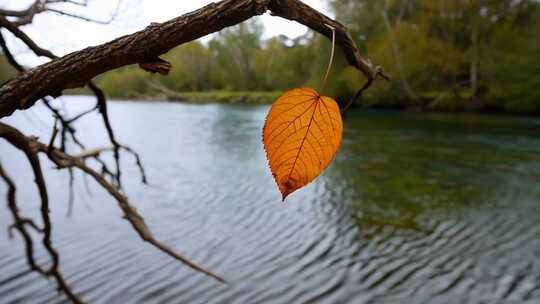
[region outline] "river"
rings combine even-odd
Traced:
[[[87,187],[81,174],[76,172],[74,209],[71,217],[66,216],[69,192],[67,172],[54,170],[50,162],[42,159],[51,199],[54,243],[61,254],[61,268],[67,281],[82,298],[94,303],[540,303],[540,119],[469,115],[425,114],[349,110],[344,119],[343,142],[334,162],[316,181],[289,196],[284,204],[268,167],[260,136],[268,106],[202,105],[151,102],[110,102],[110,116],[119,141],[140,152],[150,183],[142,185],[132,157],[124,153],[122,159],[124,189],[131,202],[143,215],[157,238],[201,265],[226,278],[229,283],[223,284],[194,271],[141,241],[121,213],[114,200],[89,179]],[[7,228],[12,219],[6,208],[0,209],[0,303],[63,303],[67,298],[55,291],[55,283],[28,271],[21,238],[7,239]],[[24,215],[37,217],[38,197],[29,168],[21,153],[2,142],[0,160],[18,185],[18,202]],[[41,104],[1,121],[21,128],[25,134],[39,135],[46,143],[51,133],[52,117]],[[92,114],[77,123],[79,136],[91,147],[109,145],[99,116]],[[65,110],[73,114],[93,106],[92,98],[63,96]],[[0,183],[1,202],[5,202],[6,186]],[[39,260],[44,261],[43,250],[37,249]]]

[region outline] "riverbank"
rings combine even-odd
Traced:
[[[354,105],[355,107],[398,110],[417,112],[433,112],[456,113],[478,113],[497,114],[527,116],[536,116],[540,115],[540,98],[536,99],[503,98],[498,96],[486,96],[474,98],[460,96],[459,97],[451,92],[438,94],[427,94],[415,101],[401,97],[391,97],[371,96],[363,97]]]
[[[540,100],[522,99],[508,99],[496,96],[487,96],[473,99],[465,97],[468,92],[461,92],[459,97],[452,92],[427,92],[415,102],[401,96],[384,96],[368,93],[353,104],[351,108],[365,108],[399,110],[417,112],[482,113],[491,113],[511,115],[519,115],[536,116],[540,115]],[[238,104],[272,104],[285,92],[279,91],[237,91],[215,90],[200,92],[178,92],[174,91],[162,92],[149,95],[130,93],[119,95],[107,94],[109,98],[139,101],[158,101],[183,102],[200,104],[215,103]],[[91,94],[88,90],[67,90],[65,95]],[[345,105],[351,98],[347,96],[336,98],[340,105]]]
[[[209,91],[205,92],[187,92],[164,96],[169,101],[182,101],[194,103],[204,103],[213,102],[235,104],[271,104],[279,98],[284,93],[280,91],[268,91],[270,92],[258,91],[253,92],[245,91]]]
[[[171,90],[166,93],[162,92],[149,95],[127,92],[124,94],[109,94],[106,92],[107,97],[111,99],[120,100],[145,101],[158,101],[181,102],[204,104],[209,103],[245,104],[271,104],[277,100],[284,92],[282,91],[233,91],[219,90],[199,92],[176,92]],[[79,89],[67,90],[63,93],[66,95],[93,95],[90,91],[86,89]]]
[[[86,299],[97,303],[168,302],[203,304],[210,302],[255,303],[273,303],[310,302],[356,304],[361,296],[369,295],[374,303],[425,303],[428,297],[436,302],[473,303],[533,302],[539,298],[540,198],[540,120],[486,118],[473,115],[414,115],[385,111],[351,111],[345,122],[342,144],[333,164],[314,182],[291,195],[284,204],[270,172],[261,140],[261,130],[268,107],[252,106],[194,106],[183,103],[145,102],[110,102],[108,110],[119,141],[136,149],[148,171],[150,186],[141,185],[130,155],[125,155],[123,180],[126,191],[135,207],[148,219],[157,235],[174,248],[180,248],[190,257],[237,284],[220,284],[172,260],[151,246],[144,246],[128,224],[119,220],[121,213],[108,195],[94,182],[88,183],[88,195],[82,178],[75,178],[76,197],[72,218],[65,217],[69,192],[64,176],[49,165],[42,165],[54,203],[51,213],[59,246],[66,262],[61,267],[75,290],[83,290]],[[0,233],[0,303],[56,303],[64,300],[37,275],[23,275],[28,268],[20,241],[9,241],[4,229]],[[15,181],[32,181],[32,172],[22,165],[25,155],[14,149],[2,149],[2,163]],[[78,136],[97,144],[110,141],[98,116],[77,121]],[[17,111],[8,120],[11,125],[44,139],[50,138],[50,129],[29,121],[27,112]],[[63,100],[66,113],[80,113],[96,105],[93,96],[66,96]],[[20,191],[20,210],[32,210],[35,195],[32,191]],[[50,112],[44,107],[32,107],[32,121],[52,122]],[[0,212],[0,224],[12,221],[8,212]],[[112,159],[112,152],[103,156]]]

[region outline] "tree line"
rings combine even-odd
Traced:
[[[399,0],[335,0],[330,3],[339,19],[349,25],[354,39],[366,47],[363,55],[384,66],[394,78],[389,87],[379,85],[371,93],[378,99],[382,98],[391,103],[406,99],[408,106],[447,111],[466,110],[487,110],[526,113],[540,113],[540,60],[540,40],[537,33],[540,29],[540,4],[533,0],[411,0],[407,1]]]
[[[357,102],[356,106],[442,111],[489,111],[531,114],[540,113],[540,40],[537,34],[540,30],[540,4],[532,0],[333,0],[328,2],[337,19],[348,27],[353,38],[359,46],[363,56],[382,66],[392,78],[390,82],[378,81]],[[224,30],[205,43],[197,41],[180,46],[163,57],[174,66],[169,76],[151,75],[133,66],[109,72],[99,77],[98,82],[109,96],[115,98],[144,98],[167,95],[192,96],[194,92],[204,96],[238,97],[234,92],[243,92],[247,95],[265,92],[281,92],[300,86],[317,86],[324,74],[331,46],[326,38],[311,31],[293,40],[284,35],[262,40],[264,27],[257,19]],[[339,50],[326,93],[345,104],[365,82],[365,77],[356,69],[348,64]],[[272,102],[276,94],[267,94],[266,102]],[[210,91],[216,94],[203,95]]]

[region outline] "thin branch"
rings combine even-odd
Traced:
[[[53,130],[50,141],[49,142],[49,147],[53,147],[54,146],[54,142],[58,133],[57,122],[58,122],[58,118],[55,118],[54,124],[53,126]]]
[[[328,39],[332,39],[332,31],[327,25],[331,26],[335,29],[336,35],[336,44],[342,47],[342,49],[349,64],[361,71],[367,78],[374,78],[376,74],[375,69],[368,59],[362,58],[356,44],[350,35],[346,27],[340,23],[328,17],[300,1],[296,0],[273,0],[269,2],[268,8],[272,15],[281,17],[290,20],[296,21],[327,37]]]
[[[35,0],[27,9],[18,11],[14,10],[8,10],[0,9],[0,15],[14,17],[25,17],[31,14],[35,11],[36,11],[41,1],[39,0]]]
[[[73,155],[73,157],[82,159],[93,158],[97,158],[102,152],[109,151],[115,151],[115,146],[107,146],[105,147],[100,147],[83,151]],[[142,183],[147,184],[147,179],[146,174],[140,158],[139,154],[128,146],[120,144],[118,148],[123,150],[133,155],[136,161],[136,164],[140,171],[142,179]]]
[[[348,108],[353,104],[356,102],[356,101],[362,94],[366,89],[370,87],[373,81],[373,79],[367,79],[366,83],[360,88],[357,92],[350,100],[345,107],[341,110],[341,114],[343,115]]]
[[[348,108],[357,101],[358,98],[362,95],[364,91],[368,89],[377,78],[378,77],[380,77],[388,81],[391,79],[386,75],[384,73],[382,67],[377,67],[376,70],[376,74],[375,78],[371,79],[367,79],[364,85],[360,88],[343,109],[341,109],[341,114],[343,115]]]
[[[50,149],[48,145],[38,142],[36,138],[28,137],[19,132],[18,130],[10,126],[0,122],[0,138],[4,138],[14,146],[26,153],[33,168],[42,199],[42,206],[46,205],[48,211],[48,200],[45,185],[39,167],[39,159],[36,157],[38,152],[46,154],[49,158],[59,169],[64,168],[77,168],[89,175],[115,198],[119,206],[124,214],[124,218],[130,222],[132,226],[143,240],[151,244],[165,253],[188,266],[200,272],[212,277],[221,282],[226,282],[223,278],[199,266],[160,242],[155,238],[147,226],[143,218],[129,202],[125,196],[119,192],[119,190],[107,182],[102,175],[86,165],[82,159],[74,157],[55,148]],[[50,234],[50,227],[48,231],[46,224],[45,233],[46,236]],[[48,223],[48,216],[43,220]],[[55,266],[57,263],[57,254],[56,259]],[[44,210],[42,207],[42,216]]]
[[[24,226],[24,222],[20,216],[17,204],[15,199],[16,187],[13,181],[7,174],[0,163],[0,175],[6,183],[8,187],[8,191],[7,196],[8,207],[11,212],[15,223],[11,227],[18,230],[21,234],[25,242],[26,255],[27,261],[29,265],[33,270],[42,274],[46,272],[38,266],[35,262],[34,257],[33,245],[33,241],[30,235]]]
[[[70,124],[87,115],[88,114],[97,110],[97,107],[92,107],[92,108],[81,113],[68,120],[67,121],[68,124]]]
[[[73,168],[68,168],[69,178],[69,189],[68,204],[67,217],[71,217],[73,209],[74,201],[74,175]],[[48,150],[50,151],[54,150],[49,145]]]
[[[120,146],[115,137],[108,114],[106,99],[105,95],[101,89],[91,81],[89,81],[88,86],[92,91],[96,97],[97,101],[96,107],[99,111],[101,115],[107,131],[110,140],[114,147],[114,154],[116,169],[114,176],[116,185],[120,190],[121,186],[121,178],[120,157],[119,152]],[[41,48],[28,36],[5,18],[0,17],[0,26],[4,27],[23,42],[38,56],[44,56],[53,59],[57,59],[58,57],[48,50]],[[77,145],[84,149],[84,147],[75,136],[75,130],[71,127],[70,123],[92,111],[85,112],[73,119],[67,120],[55,109],[50,105],[49,101],[43,98],[45,105],[54,113],[55,117],[61,121],[63,129],[62,132],[62,140],[61,149],[65,152],[66,131],[70,133],[72,138]],[[143,181],[147,181],[144,175],[144,171],[141,166],[141,172],[143,172]],[[141,164],[139,160],[137,164]]]
[[[74,14],[67,12],[51,8],[47,8],[46,11],[54,13],[60,15],[68,17],[82,20],[88,22],[100,24],[110,24],[113,18],[109,20],[102,21],[79,15]]]
[[[44,49],[40,47],[27,35],[14,24],[9,21],[4,17],[0,15],[0,26],[11,32],[14,36],[18,38],[30,48],[33,52],[39,56],[44,56],[50,58],[57,58],[53,53],[48,50]]]
[[[107,102],[104,92],[90,80],[88,86],[97,98],[97,103],[95,109],[99,109],[101,115],[110,140],[114,147],[114,154],[116,169],[116,173],[110,175],[114,176],[114,181],[118,188],[121,188],[121,180],[120,157],[119,151],[120,145],[116,140],[114,134],[109,118],[107,110]],[[46,107],[53,112],[54,116],[60,121],[62,126],[61,139],[61,151],[66,152],[66,133],[70,134],[72,139],[81,149],[85,149],[84,145],[79,141],[75,135],[75,130],[70,124],[81,117],[93,111],[93,109],[82,113],[70,120],[66,120],[58,110],[51,106],[49,100],[43,98]],[[38,56],[45,56],[54,59],[59,58],[48,50],[40,48],[33,40],[4,18],[0,17],[0,25],[4,25],[8,30],[22,41]],[[146,177],[138,155],[136,155],[137,159],[137,164],[141,171],[143,183],[146,183]],[[98,160],[103,166],[103,173],[111,173],[103,161]],[[13,57],[13,64],[19,66]]]
[[[0,30],[0,47],[4,56],[7,60],[10,65],[11,65],[20,72],[24,72],[24,69],[16,60],[11,52],[7,46],[6,42]]]
[[[33,228],[38,228],[31,220],[19,217],[18,208],[15,201],[15,185],[0,165],[0,175],[8,185],[9,189],[8,194],[8,206],[11,212],[15,222],[14,226],[21,234],[25,240],[26,248],[27,260],[32,270],[36,271],[46,277],[50,276],[54,277],[58,285],[58,289],[64,292],[73,303],[83,303],[67,284],[63,276],[59,270],[59,256],[52,244],[51,236],[52,226],[49,216],[49,202],[45,183],[37,155],[34,138],[29,138],[25,139],[19,138],[9,142],[24,152],[30,163],[34,174],[35,182],[38,188],[41,199],[41,217],[45,227],[40,230],[43,236],[42,242],[52,261],[52,264],[49,269],[45,269],[38,266],[34,259],[33,242],[29,233],[26,229],[25,224],[30,222]],[[3,135],[1,131],[0,135]]]
[[[121,172],[119,158],[119,145],[115,138],[110,122],[107,109],[106,97],[101,89],[91,81],[89,81],[88,86],[96,96],[97,100],[97,107],[101,114],[110,140],[115,148],[114,153],[116,168],[115,178],[117,187],[121,189]],[[0,17],[0,26],[3,26],[20,39],[38,56],[44,56],[53,59],[59,58],[51,52],[38,46],[33,40],[4,18]],[[58,111],[53,109],[49,104],[48,101],[45,101],[46,105],[52,110],[57,118],[61,120],[63,126],[68,128],[68,130],[77,144],[82,147],[82,145],[77,140],[74,135],[74,131],[66,120],[60,115]],[[62,147],[65,152],[65,146],[63,143]]]
[[[344,26],[320,13],[299,1],[294,0],[225,0],[218,3],[213,3],[195,11],[163,23],[153,23],[145,29],[131,35],[125,36],[104,44],[72,53],[26,72],[4,83],[0,88],[0,117],[10,115],[13,111],[30,107],[38,100],[47,95],[59,96],[64,89],[84,86],[94,77],[107,71],[131,64],[138,64],[151,61],[160,55],[179,45],[242,22],[254,16],[259,15],[270,9],[275,15],[302,23],[330,38],[333,32],[324,25],[328,24],[336,29],[336,43],[342,47],[349,63],[362,71],[367,78],[374,78],[377,73],[368,60],[362,58],[354,42]]]
[[[113,129],[112,128],[108,114],[106,98],[102,90],[98,87],[91,81],[88,84],[88,86],[94,93],[97,99],[97,106],[104,122],[110,142],[114,145],[114,155],[116,166],[116,172],[115,176],[117,188],[121,189],[121,180],[120,157],[119,152],[120,146],[118,142],[116,141]]]
[[[28,24],[32,22],[35,15],[48,11],[73,18],[95,23],[104,24],[110,24],[116,17],[123,0],[119,0],[113,13],[108,20],[105,21],[97,20],[87,17],[63,11],[50,7],[49,4],[65,3],[77,6],[86,7],[88,2],[86,0],[82,2],[71,0],[36,0],[27,8],[23,10],[10,10],[0,9],[0,16],[15,18],[15,19],[12,23],[16,26],[20,26]]]
[[[85,150],[85,147],[75,135],[76,131],[74,127],[72,127],[60,112],[60,111],[52,106],[47,98],[43,98],[43,102],[48,109],[52,112],[56,120],[59,121],[62,127],[60,144],[61,150],[65,152],[66,150],[67,133],[71,134],[71,138],[76,145],[83,150]]]

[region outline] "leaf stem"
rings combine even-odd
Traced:
[[[319,92],[319,96],[322,96],[324,90],[330,73],[334,57],[335,47],[335,28],[327,24],[325,24],[326,26],[332,30],[332,45],[331,56],[329,62],[328,68],[324,79],[320,90]]]

